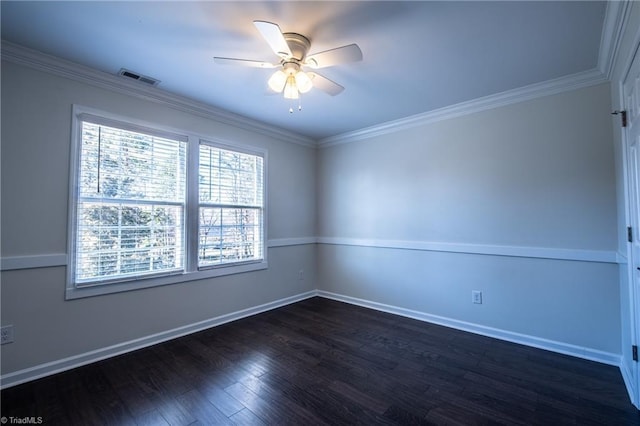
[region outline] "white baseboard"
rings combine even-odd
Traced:
[[[620,367],[621,374],[623,378],[625,385],[631,401],[634,406],[640,410],[640,399],[638,393],[637,395],[638,390],[635,385],[631,371],[629,371],[627,364],[621,362]]]
[[[122,343],[39,365],[0,376],[0,389],[6,388],[64,371],[153,345],[240,319],[288,305],[317,295],[317,291],[310,291],[304,293],[216,317],[170,330]]]
[[[321,290],[317,292],[318,296],[356,305],[431,323],[511,342],[573,356],[618,367],[622,361],[620,355],[565,343],[499,329],[439,316],[408,309],[329,292]]]
[[[0,376],[0,389],[6,388],[129,352],[240,319],[271,310],[316,296],[322,297],[385,312],[394,314],[469,332],[581,358],[619,367],[632,397],[633,388],[630,384],[630,373],[622,368],[620,355],[527,335],[502,330],[408,309],[352,297],[320,290],[314,290],[213,318],[152,335],[89,352],[39,365]]]

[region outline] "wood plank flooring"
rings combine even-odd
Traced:
[[[321,298],[313,298],[292,305],[1,391],[1,415],[9,418],[40,417],[45,425],[200,425],[223,424],[256,425],[270,424],[315,425],[381,424],[424,425],[640,425],[640,413],[630,403],[618,368],[501,341]]]

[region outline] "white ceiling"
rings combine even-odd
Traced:
[[[606,2],[527,2],[515,1],[493,2],[476,1],[468,2],[271,1],[251,2],[21,2],[1,1],[1,39],[113,74],[124,68],[161,80],[160,89],[175,93],[318,140],[328,137],[498,93],[597,68]],[[318,70],[321,74],[345,86],[346,90],[334,98],[314,89],[302,97],[302,112],[288,113],[290,102],[278,95],[267,95],[266,82],[273,70],[215,65],[212,58],[216,56],[278,61],[253,25],[252,20],[264,20],[278,23],[284,32],[297,32],[311,39],[313,53],[356,42],[363,52],[364,61]]]

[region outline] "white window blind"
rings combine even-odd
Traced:
[[[75,221],[74,281],[77,286],[87,285],[116,280],[182,272],[185,264],[185,231],[187,139],[124,125],[115,126],[109,121],[86,116],[81,118],[81,143],[77,187]]]
[[[268,268],[265,240],[265,182],[267,154],[265,150],[219,141],[213,142],[191,132],[143,123],[85,107],[73,105],[73,140],[69,219],[69,262],[66,298],[78,298],[171,284],[244,272],[256,271]]]
[[[231,150],[201,142],[199,153],[199,198],[198,267],[203,268],[234,263],[260,260],[264,259],[264,238],[263,225],[264,207],[263,156]]]

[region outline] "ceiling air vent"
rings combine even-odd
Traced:
[[[142,75],[126,69],[122,68],[118,73],[118,75],[132,79],[152,86],[157,86],[161,81],[147,76]]]

